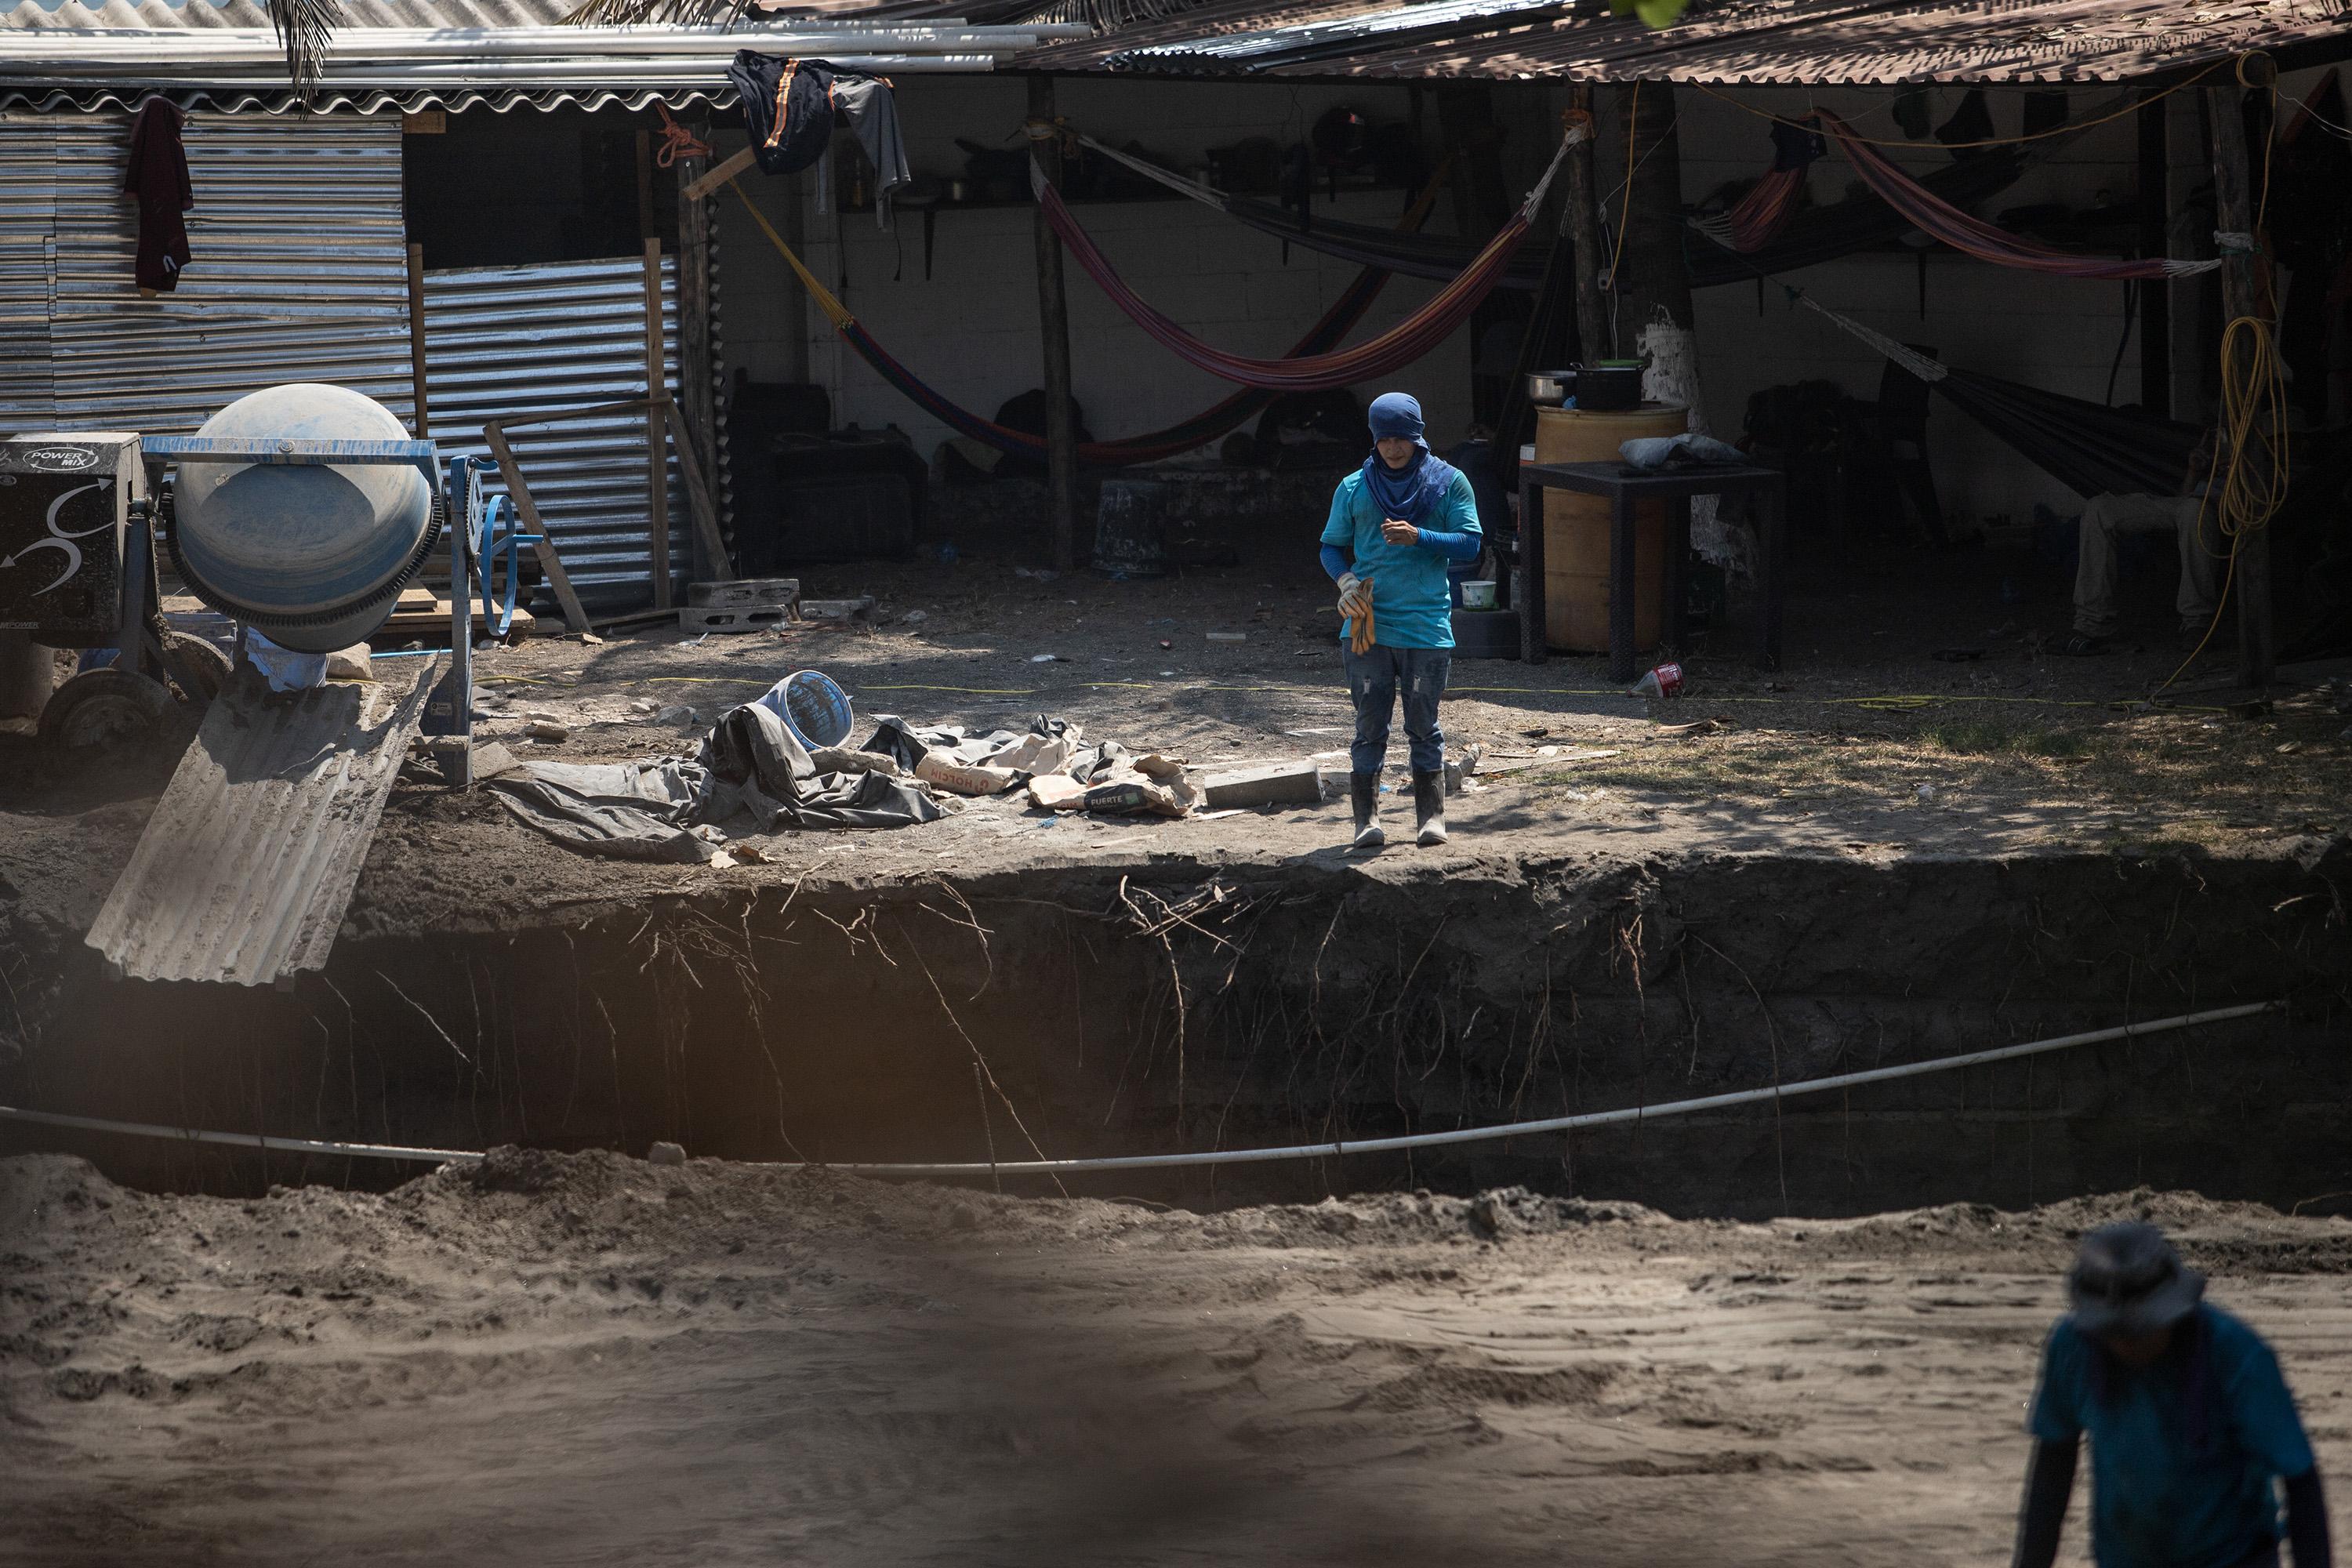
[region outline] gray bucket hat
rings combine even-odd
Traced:
[[[2143,1222],[2122,1222],[2100,1226],[2085,1235],[2067,1279],[2071,1322],[2079,1331],[2094,1335],[2117,1334],[2133,1336],[2158,1331],[2191,1313],[2203,1296],[2204,1276],[2185,1267],[2158,1227]]]

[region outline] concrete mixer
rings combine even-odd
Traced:
[[[462,457],[444,469],[434,444],[411,439],[388,410],[348,388],[298,383],[255,393],[219,411],[192,437],[43,435],[0,444],[0,629],[49,647],[116,647],[112,668],[86,670],[56,691],[42,716],[44,732],[70,742],[150,721],[173,694],[211,706],[87,937],[114,974],[139,979],[289,984],[297,973],[324,965],[394,782],[416,737],[430,737],[445,781],[469,784],[475,592],[494,631],[512,614],[523,536],[483,487],[492,464]],[[321,655],[362,640],[383,625],[436,547],[446,548],[452,603],[449,653],[414,681],[330,682],[277,690],[251,658],[260,637],[281,649]],[[188,590],[235,625],[237,658],[201,669],[166,639],[154,585],[158,538]],[[493,598],[489,558],[507,551],[504,617]]]
[[[509,552],[509,600],[517,548],[534,540],[516,533],[481,486],[486,462],[457,458],[445,477],[435,444],[413,440],[391,411],[347,387],[305,383],[277,385],[236,400],[187,437],[73,434],[27,435],[0,444],[0,637],[16,630],[42,647],[118,648],[111,665],[78,674],[50,696],[40,714],[43,734],[72,745],[143,729],[177,696],[201,704],[220,694],[231,660],[203,639],[165,630],[157,614],[153,542],[159,537],[187,591],[236,625],[239,648],[249,633],[296,652],[326,653],[362,640],[383,625],[438,545],[447,547],[452,585],[451,662],[425,708],[422,732],[445,739],[444,771],[453,783],[467,783],[473,584],[480,584],[487,616],[499,619],[483,562],[501,544]],[[449,526],[454,494],[459,526]]]

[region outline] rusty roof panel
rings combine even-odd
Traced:
[[[296,972],[324,967],[398,768],[404,758],[442,662],[436,658],[414,684],[334,682],[289,697],[272,697],[249,667],[242,667],[212,707],[86,939],[129,978],[268,984]]]
[[[1973,0],[1921,6],[1882,0],[1731,0],[1694,7],[1682,23],[1664,30],[1610,15],[1601,0],[1579,0],[1571,15],[1514,16],[1509,5],[1423,6],[1444,20],[1405,30],[1393,0],[1341,0],[1329,5],[1255,5],[1234,0],[1081,41],[1046,46],[1014,58],[1005,69],[1315,79],[1569,79],[1597,81],[1658,80],[1727,86],[1849,85],[1912,82],[2011,83],[2117,82],[2204,67],[2259,48],[2286,69],[2352,58],[2352,12],[2322,0]]]

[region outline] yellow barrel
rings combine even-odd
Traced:
[[[1544,563],[1547,645],[1560,651],[1607,651],[1610,628],[1611,503],[1606,498],[1548,489],[1543,492]],[[1619,411],[1538,408],[1534,457],[1538,463],[1616,461],[1621,443],[1630,439],[1678,435],[1686,431],[1686,411],[1682,405],[1646,404],[1637,409]],[[1667,509],[1664,501],[1646,501],[1636,507],[1634,565],[1635,647],[1656,647],[1660,638]]]

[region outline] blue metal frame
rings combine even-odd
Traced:
[[[490,491],[488,481],[500,471],[495,458],[460,456],[450,463],[449,490],[453,498],[463,497],[462,504],[453,503],[453,510],[462,512],[486,628],[489,636],[502,638],[509,633],[518,603],[523,546],[539,544],[545,535],[520,531],[515,523],[515,510],[509,496]],[[506,579],[502,596],[494,591],[492,580],[500,549],[506,552]]]
[[[272,466],[409,466],[425,479],[428,495],[442,510],[451,567],[452,662],[428,699],[419,730],[425,735],[457,740],[461,744],[445,750],[444,774],[449,783],[462,786],[471,783],[473,583],[480,578],[487,617],[489,606],[487,578],[478,571],[476,533],[470,518],[452,517],[448,509],[467,458],[453,459],[446,486],[436,445],[431,441],[394,440],[375,441],[282,437],[153,437],[142,439],[142,457],[152,462],[235,463]]]

